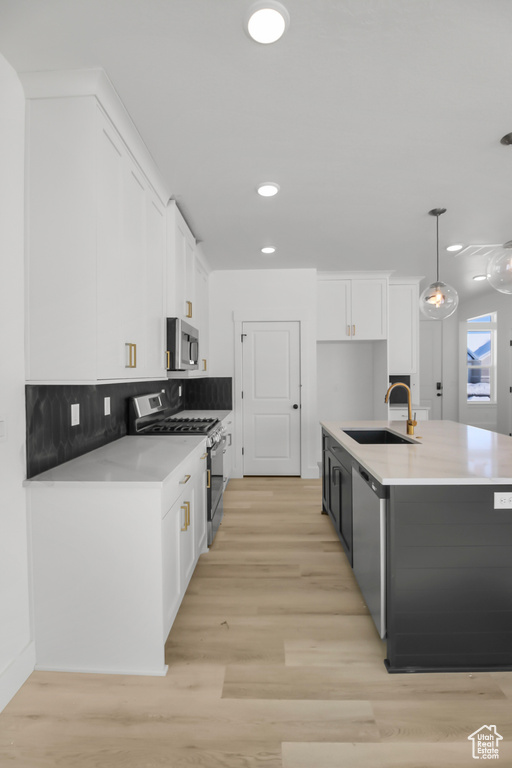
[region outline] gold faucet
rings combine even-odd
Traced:
[[[402,382],[395,382],[389,386],[385,398],[385,403],[388,403],[390,393],[395,387],[399,386],[403,386],[407,391],[408,403],[407,435],[414,435],[414,428],[417,424],[417,421],[412,419],[411,390],[407,385]]]

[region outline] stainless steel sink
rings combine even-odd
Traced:
[[[414,439],[408,438],[397,434],[387,429],[355,429],[353,430],[343,430],[344,433],[357,442],[361,444],[380,444],[384,445],[401,444],[419,444]]]

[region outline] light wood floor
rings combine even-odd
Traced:
[[[447,768],[472,765],[470,734],[485,724],[495,724],[502,737],[499,766],[512,765],[512,673],[472,674],[387,675],[383,663],[386,648],[379,639],[328,518],[320,514],[321,483],[288,478],[249,478],[231,481],[225,496],[225,519],[209,553],[201,557],[165,649],[170,673],[164,678],[88,675],[35,672],[0,717],[0,768],[336,768]]]

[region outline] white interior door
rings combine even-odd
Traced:
[[[242,323],[243,341],[242,361],[243,461],[243,475],[300,475],[300,322],[276,322],[246,322]]]
[[[434,420],[439,420],[443,418],[442,411],[442,397],[443,393],[442,386],[442,356],[443,352],[442,339],[442,321],[425,320],[420,322],[420,392],[422,404],[429,406],[430,410],[429,419]],[[441,390],[437,387],[441,383]]]

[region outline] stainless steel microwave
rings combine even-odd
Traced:
[[[198,331],[187,323],[179,318],[167,318],[167,369],[171,371],[184,370],[192,370],[198,368],[199,353],[199,346]]]

